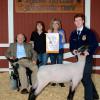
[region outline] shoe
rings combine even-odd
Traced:
[[[99,98],[93,98],[93,100],[99,100]]]
[[[28,92],[28,90],[27,89],[23,89],[22,91],[21,89],[21,94],[27,94]]]
[[[51,86],[56,86],[56,83],[52,83]]]
[[[60,83],[58,84],[62,87],[65,87],[64,83]]]
[[[93,98],[93,100],[99,100],[99,98]]]
[[[94,95],[96,96],[93,96],[93,100],[99,100],[99,96],[98,95]]]

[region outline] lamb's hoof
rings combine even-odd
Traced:
[[[58,84],[62,87],[65,87],[64,83],[60,83]]]
[[[68,96],[67,99],[68,100],[73,100],[73,98]]]
[[[21,89],[17,89],[18,93],[20,90]]]
[[[29,94],[28,100],[36,100],[36,95],[35,97],[34,93],[30,93],[32,94]]]
[[[56,83],[52,83],[51,86],[56,86]]]
[[[28,95],[28,100],[36,100],[36,96],[34,95],[35,89],[30,88],[29,97]]]
[[[74,99],[68,98],[66,99],[68,100],[72,100]]]

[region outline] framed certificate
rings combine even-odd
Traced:
[[[49,53],[59,53],[59,33],[46,33],[46,52]]]
[[[17,13],[76,13],[74,12],[78,13],[82,13],[84,9],[83,10],[84,4],[84,0],[15,0],[15,9]]]

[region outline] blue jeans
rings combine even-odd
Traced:
[[[55,63],[59,64],[62,64],[63,62],[63,53],[59,53],[55,54],[49,54],[51,62],[51,64],[57,64]]]
[[[39,55],[38,53],[38,57],[39,63],[40,61],[39,67],[43,65],[46,65],[47,63],[48,58],[48,54],[44,53],[40,53]]]

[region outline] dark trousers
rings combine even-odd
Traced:
[[[86,60],[86,64],[85,65],[83,77],[82,81],[84,88],[85,100],[95,100],[92,98],[96,98],[94,97],[98,96],[98,94],[95,87],[93,82],[91,78],[92,70],[93,63],[93,59],[92,56],[88,55],[90,56],[87,56]]]

